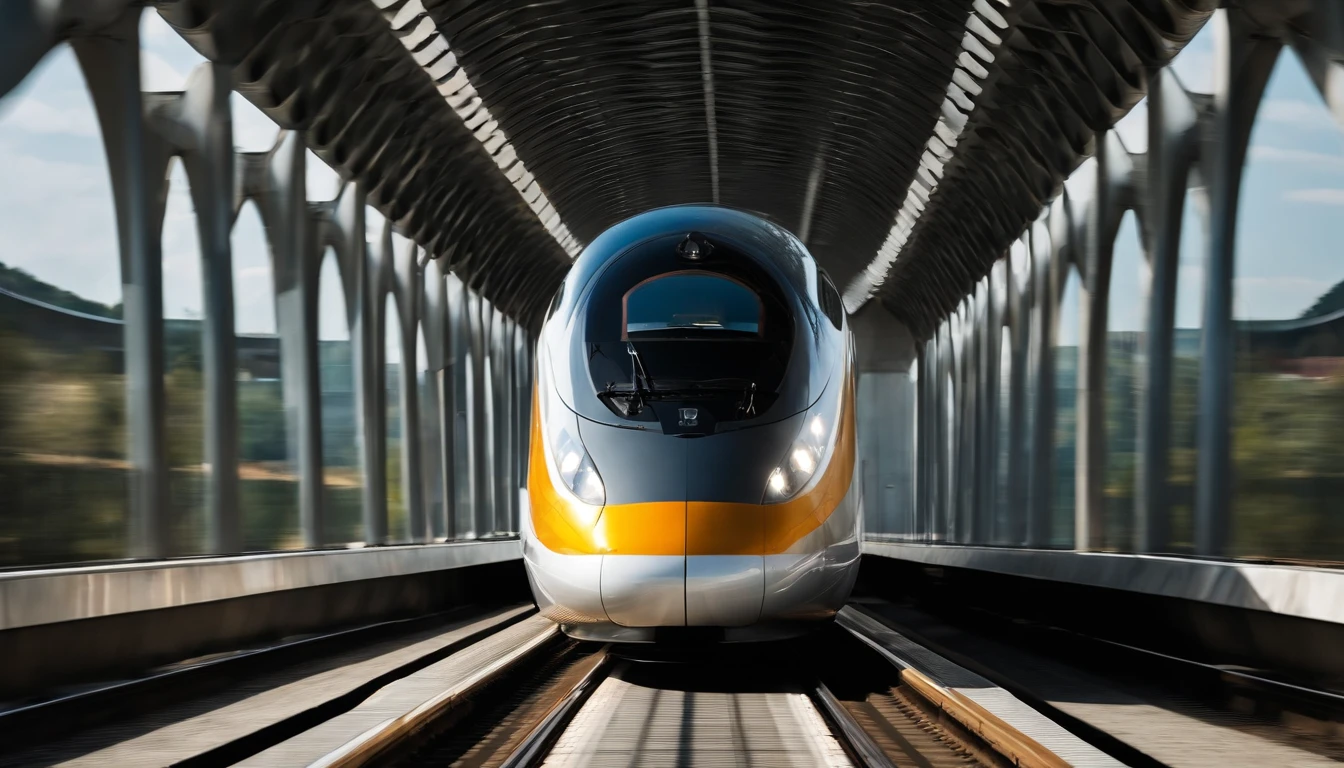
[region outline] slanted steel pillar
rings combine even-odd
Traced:
[[[1206,178],[1210,179],[1210,233],[1199,388],[1197,436],[1198,454],[1197,497],[1195,516],[1195,554],[1208,557],[1226,556],[1230,547],[1233,481],[1232,440],[1233,373],[1235,362],[1235,330],[1232,317],[1235,264],[1235,238],[1240,186],[1249,138],[1260,101],[1282,44],[1279,40],[1256,35],[1257,27],[1241,9],[1220,10],[1212,20],[1216,35],[1214,106],[1216,114],[1211,147],[1205,156]]]
[[[87,81],[97,114],[108,162],[116,216],[122,276],[128,442],[130,473],[128,556],[141,559],[163,558],[169,554],[169,522],[165,415],[166,407],[162,296],[161,206],[156,202],[167,162],[163,147],[147,133],[141,94],[139,22],[142,9],[133,5],[124,10],[118,20],[95,36],[81,36],[71,42]],[[157,180],[152,169],[159,169]]]
[[[324,512],[320,369],[318,342],[319,283],[323,245],[310,219],[306,195],[305,172],[305,146],[298,132],[282,131],[271,153],[244,154],[244,193],[256,198],[272,257],[288,460],[299,476],[299,528],[305,548],[323,545]]]
[[[451,404],[448,430],[451,436],[453,489],[452,506],[452,538],[457,539],[471,539],[477,536],[474,513],[475,479],[474,436],[474,421],[471,415],[472,390],[472,301],[470,293],[456,275],[449,274],[446,279],[448,315],[448,335],[450,339],[451,365]]]
[[[1201,221],[1182,221],[1190,169],[1198,151],[1198,125],[1191,99],[1171,73],[1163,69],[1154,75],[1148,95],[1147,212],[1152,232],[1151,279],[1145,328],[1146,360],[1139,397],[1138,457],[1133,548],[1140,553],[1167,552],[1171,544],[1171,502],[1168,488],[1173,382],[1174,327],[1182,227],[1203,226]]]
[[[492,523],[487,458],[488,445],[485,406],[486,394],[486,358],[484,346],[483,301],[472,291],[468,291],[467,309],[468,331],[470,342],[470,375],[468,381],[467,421],[471,438],[471,447],[469,458],[472,480],[471,509],[474,522],[473,529],[479,537],[490,532]]]
[[[514,494],[518,499],[515,507],[514,530],[521,530],[521,519],[524,509],[521,493],[528,485],[528,460],[530,447],[531,395],[531,377],[528,333],[525,327],[517,325],[513,343],[513,352],[516,370],[514,399],[517,418],[515,422],[515,434],[518,442],[515,452],[516,479]]]
[[[1032,239],[1034,288],[1037,298],[1032,332],[1033,372],[1036,379],[1034,390],[1034,426],[1031,434],[1033,463],[1025,540],[1026,546],[1036,548],[1048,545],[1050,541],[1054,487],[1055,365],[1054,346],[1057,338],[1058,306],[1068,274],[1067,263],[1059,263],[1067,253],[1060,244],[1067,239],[1069,226],[1067,193],[1059,195],[1050,208],[1047,227],[1033,230]]]
[[[384,246],[380,243],[373,244],[378,253],[370,253],[365,227],[365,193],[360,185],[348,184],[336,202],[336,224],[343,237],[355,268],[354,283],[354,318],[351,329],[352,363],[354,371],[356,411],[362,475],[364,541],[370,544],[383,544],[387,539],[385,363],[383,338],[385,317],[378,311],[383,308],[378,298],[383,284],[380,268]]]
[[[497,309],[498,330],[496,334],[495,353],[498,359],[496,405],[498,469],[497,517],[500,521],[500,531],[512,532],[512,510],[516,495],[513,491],[511,418],[512,368],[512,357],[508,352],[508,341],[511,330],[511,321]]]
[[[428,542],[428,518],[424,503],[420,422],[420,398],[417,378],[420,362],[417,358],[417,336],[420,324],[422,287],[418,264],[418,247],[408,241],[394,242],[391,257],[391,288],[401,298],[397,305],[400,329],[396,339],[402,349],[399,382],[401,433],[401,488],[407,515],[407,534],[411,542]]]
[[[424,423],[434,427],[429,436],[424,436],[426,447],[433,446],[432,455],[426,458],[426,502],[431,516],[429,528],[431,537],[453,539],[452,501],[453,497],[453,466],[452,349],[449,320],[448,291],[441,260],[428,260],[423,267],[424,330],[427,356],[427,383],[425,388],[430,400],[422,405],[430,412],[424,414]]]

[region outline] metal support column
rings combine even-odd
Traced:
[[[499,354],[500,383],[496,398],[500,405],[500,504],[503,527],[499,529],[513,534],[517,530],[513,523],[513,513],[517,504],[517,492],[513,472],[513,357],[512,353],[513,321],[500,314]]]
[[[446,539],[454,538],[452,509],[454,496],[453,431],[455,420],[453,405],[453,351],[449,318],[448,291],[441,260],[429,260],[424,267],[425,336],[428,359],[428,389],[433,402],[433,412],[425,421],[436,426],[433,435],[435,441],[434,468],[427,467],[431,481],[426,485],[427,489],[436,485],[436,493],[439,503],[430,522],[430,531]]]
[[[1066,237],[1069,224],[1068,204],[1065,193],[1057,197],[1050,210],[1047,228],[1033,229],[1032,249],[1033,257],[1032,271],[1036,301],[1032,338],[1036,384],[1034,391],[1034,424],[1031,435],[1033,464],[1025,540],[1027,547],[1043,547],[1050,542],[1053,505],[1055,402],[1054,346],[1056,342],[1058,306],[1068,274],[1067,265],[1058,263],[1064,253],[1059,243]]]
[[[206,476],[207,526],[207,551],[214,554],[234,553],[242,550],[242,528],[238,500],[239,448],[232,253],[231,248],[235,177],[230,105],[231,68],[212,63],[199,66],[189,77],[186,91],[180,98],[176,119],[191,132],[193,146],[183,154],[199,231],[204,299],[202,354],[205,404],[205,442],[203,460],[209,469]]]
[[[1000,334],[999,329],[1001,324],[999,300],[994,294],[992,280],[982,280],[976,316],[980,373],[977,378],[978,399],[977,418],[977,496],[972,517],[971,543],[990,544],[997,500],[996,495],[998,431],[997,427],[998,399],[998,381]]]
[[[480,297],[469,289],[467,304],[467,324],[470,343],[470,375],[468,381],[467,421],[471,440],[469,459],[472,482],[471,498],[473,523],[473,529],[478,537],[489,533],[492,520],[489,499],[489,479],[486,463],[487,442],[486,438],[485,387],[486,382],[485,369],[486,363],[483,342],[483,303]]]
[[[914,511],[910,533],[915,541],[924,541],[928,535],[931,497],[930,490],[930,453],[932,446],[930,435],[930,415],[932,408],[930,393],[930,382],[934,377],[930,374],[931,363],[936,354],[936,342],[931,339],[917,344],[915,395],[915,427],[913,439],[915,446],[915,465]]]
[[[499,358],[495,346],[495,336],[497,329],[497,313],[494,305],[481,298],[481,372],[482,376],[481,397],[482,450],[481,455],[481,487],[487,500],[484,509],[485,530],[492,534],[500,534],[499,449],[499,407],[496,403],[496,391],[499,387]]]
[[[1087,201],[1081,240],[1083,247],[1083,286],[1080,292],[1081,326],[1079,332],[1079,347],[1077,417],[1077,479],[1075,509],[1074,548],[1080,551],[1096,551],[1103,547],[1105,530],[1104,488],[1106,481],[1106,416],[1107,330],[1110,286],[1115,238],[1130,192],[1127,186],[1131,171],[1129,156],[1115,131],[1109,131],[1098,144],[1096,156],[1097,170],[1092,199]]]
[[[1240,10],[1222,10],[1209,23],[1215,25],[1216,38],[1214,103],[1216,113],[1211,151],[1204,157],[1210,182],[1210,235],[1198,408],[1198,465],[1195,519],[1195,555],[1213,557],[1226,555],[1230,544],[1233,476],[1231,434],[1236,331],[1232,320],[1236,222],[1241,180],[1249,137],[1261,98],[1281,46],[1281,41],[1254,34],[1257,26]]]
[[[1168,487],[1168,464],[1170,452],[1175,311],[1182,228],[1202,224],[1182,221],[1188,176],[1196,151],[1197,125],[1193,103],[1178,82],[1166,69],[1154,74],[1149,94],[1147,173],[1148,214],[1152,229],[1151,281],[1145,323],[1146,363],[1139,395],[1138,455],[1133,546],[1137,553],[1168,552],[1171,542],[1171,508]]]
[[[1030,232],[1012,246],[1015,259],[1011,259],[1006,270],[1011,345],[1009,395],[1008,401],[999,405],[1007,410],[1008,423],[1006,513],[1001,529],[996,530],[995,543],[1012,546],[1021,545],[1024,540],[1029,503],[1030,447],[1030,421],[1028,417],[1028,398],[1031,333],[1032,300],[1030,238]],[[1026,261],[1025,274],[1018,268],[1017,261]]]
[[[152,161],[159,149],[146,133],[141,94],[139,26],[142,7],[127,7],[118,20],[95,36],[78,37],[71,43],[85,74],[97,113],[108,162],[115,209],[121,265],[124,327],[128,453],[132,469],[130,474],[128,556],[143,559],[163,558],[169,554],[169,530],[165,406],[161,239],[159,233],[161,215],[155,202],[162,180],[151,180],[151,169],[166,165],[166,160]]]
[[[930,539],[935,542],[946,541],[952,510],[952,501],[950,491],[953,475],[954,416],[955,404],[953,400],[951,334],[952,323],[950,319],[940,327],[937,336],[938,353],[935,365],[934,394],[936,428],[934,432],[936,451],[933,461],[936,480]]]
[[[417,335],[422,311],[420,307],[422,291],[419,275],[417,247],[407,242],[400,253],[394,248],[391,253],[393,286],[401,298],[397,306],[400,326],[397,340],[402,348],[399,385],[401,432],[401,488],[407,515],[407,534],[411,542],[425,542],[429,540],[429,523],[424,501],[420,425],[420,404],[418,376],[420,362],[417,358]]]
[[[530,367],[531,359],[528,353],[528,335],[524,326],[517,326],[514,340],[514,355],[516,372],[514,397],[517,416],[515,432],[518,442],[515,458],[517,469],[517,492],[520,496],[515,517],[515,530],[521,530],[521,519],[524,509],[521,492],[528,484],[528,467],[531,411],[531,374]]]
[[[450,340],[451,367],[449,387],[451,391],[448,429],[452,443],[452,482],[453,486],[452,507],[452,538],[457,539],[475,538],[477,530],[474,515],[474,495],[473,420],[470,414],[472,393],[471,306],[470,294],[457,276],[450,273],[446,278],[447,300],[447,334]]]
[[[387,537],[385,396],[384,373],[385,363],[382,340],[384,318],[378,314],[377,293],[382,284],[377,267],[380,262],[369,252],[365,226],[365,195],[361,185],[346,185],[336,204],[336,221],[355,266],[354,320],[351,327],[352,361],[354,373],[357,428],[362,475],[364,541],[369,544],[382,544]]]
[[[299,528],[306,548],[323,545],[323,472],[320,367],[317,344],[319,279],[323,249],[308,215],[305,178],[305,147],[299,132],[282,132],[275,148],[269,154],[245,155],[244,181],[255,195],[268,236],[274,265],[277,330],[280,342],[281,374],[289,462],[299,475]]]

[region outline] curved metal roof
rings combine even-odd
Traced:
[[[408,51],[379,7],[402,4],[356,0],[230,2],[226,0],[203,0],[194,3],[161,3],[161,13],[210,60],[233,66],[237,89],[283,127],[301,131],[307,144],[346,177],[360,180],[371,201],[411,237],[507,314],[526,320],[534,317],[569,268],[570,258],[468,126],[443,98],[413,52]]]
[[[536,320],[581,244],[619,220],[654,207],[712,201],[754,211],[794,231],[852,297],[875,296],[922,337],[965,294],[1037,214],[1103,131],[1142,97],[1150,70],[1168,61],[1195,32],[1218,0],[907,0],[903,2],[768,0],[403,0],[234,3],[204,0],[164,5],[164,13],[215,61],[234,65],[239,89],[285,127],[300,128],[319,154],[365,184],[374,203],[472,286],[515,317]]]
[[[877,294],[885,306],[909,325],[918,338],[930,336],[938,320],[955,307],[1057,193],[1063,180],[1091,153],[1095,136],[1109,128],[1145,95],[1151,71],[1166,64],[1193,37],[1219,3],[1215,0],[1096,0],[1084,4],[1070,0],[1038,1],[1018,4],[1009,33],[998,49],[995,65],[936,194],[930,200],[904,249],[907,256],[895,264]]]
[[[1065,0],[1007,3],[1002,0],[914,0],[898,3],[749,0],[653,0],[597,4],[580,0],[421,0],[483,104],[547,194],[570,232],[585,242],[616,221],[649,208],[687,202],[716,202],[758,212],[797,233],[839,283],[865,285],[918,334],[923,334],[983,276],[1091,147],[1093,133],[1108,128],[1143,96],[1149,70],[1166,62],[1204,21],[1214,0]],[[900,229],[900,258],[878,259]]]
[[[689,202],[714,202],[755,211],[797,233],[841,285],[866,264],[886,236],[936,120],[960,50],[971,0],[938,0],[888,4],[865,2],[781,2],[777,0],[653,0],[600,4],[578,0],[422,0],[488,110],[546,192],[571,232],[586,242],[617,221],[650,208]]]

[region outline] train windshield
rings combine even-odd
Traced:
[[[764,311],[761,300],[750,288],[732,279],[706,272],[686,271],[658,276],[642,282],[625,295],[623,304],[624,336],[627,340],[686,339],[704,335],[729,335],[751,338],[760,337]]]
[[[793,309],[781,282],[754,260],[740,255],[727,245],[720,245],[712,264],[689,264],[675,257],[677,239],[653,242],[614,262],[598,279],[586,304],[582,354],[593,388],[607,413],[628,421],[661,422],[664,432],[676,432],[685,425],[675,415],[688,408],[699,414],[694,428],[714,432],[720,423],[752,420],[778,405],[793,412],[805,407],[806,388],[784,386],[794,340]]]

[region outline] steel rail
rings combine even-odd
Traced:
[[[527,768],[540,764],[569,723],[609,673],[613,663],[609,645],[601,651],[603,657],[587,674],[554,705],[502,764],[501,768]]]
[[[862,768],[896,768],[895,764],[874,741],[824,683],[819,681],[812,692],[812,698],[851,758]]]

